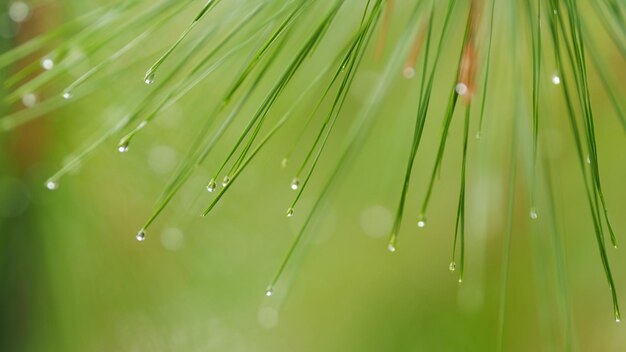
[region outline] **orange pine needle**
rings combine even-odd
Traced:
[[[388,35],[389,27],[393,10],[394,4],[394,0],[388,0],[385,9],[382,23],[377,45],[375,52],[375,57],[376,61],[379,61],[383,54],[386,42]]]

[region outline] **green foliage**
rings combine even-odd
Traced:
[[[377,147],[377,153],[388,153],[394,179],[372,182],[372,187],[389,182],[396,203],[387,249],[400,252],[399,234],[426,227],[426,223],[454,217],[449,271],[458,271],[458,283],[464,282],[471,255],[467,248],[468,222],[474,210],[469,204],[474,175],[491,172],[480,167],[478,150],[488,144],[496,154],[503,151],[508,179],[506,204],[496,216],[507,220],[502,232],[502,265],[499,298],[499,348],[503,350],[515,208],[526,207],[531,231],[538,231],[540,221],[546,221],[557,274],[560,314],[563,318],[564,348],[572,351],[574,342],[570,325],[570,294],[566,279],[559,217],[555,197],[559,165],[550,156],[553,133],[569,130],[583,188],[564,191],[585,194],[588,212],[612,301],[614,320],[621,321],[617,285],[610,262],[607,241],[616,249],[619,236],[611,222],[600,159],[598,124],[608,123],[604,107],[598,112],[599,101],[606,99],[626,132],[623,85],[615,73],[626,58],[626,4],[613,0],[520,1],[514,2],[467,0],[400,2],[390,0],[278,1],[235,2],[208,0],[200,9],[195,1],[164,0],[153,2],[130,0],[98,5],[77,13],[77,17],[0,54],[0,69],[12,69],[3,83],[8,93],[1,98],[7,112],[0,120],[0,128],[7,134],[55,111],[74,111],[76,105],[88,112],[102,110],[101,95],[120,99],[123,112],[81,147],[44,184],[55,191],[65,178],[101,150],[114,148],[123,153],[153,137],[149,132],[157,118],[167,118],[174,107],[181,106],[186,120],[178,122],[171,135],[186,126],[195,134],[184,138],[186,152],[136,236],[140,242],[150,238],[150,230],[196,175],[207,181],[206,188],[192,191],[206,204],[200,214],[209,217],[256,162],[278,140],[283,169],[297,165],[289,188],[296,192],[286,211],[287,217],[305,219],[265,290],[268,297],[275,294],[295,258],[316,218],[321,218],[339,188],[350,188],[344,181],[361,153],[371,144],[377,123],[404,124],[402,129],[411,132],[389,137],[403,142],[401,150]],[[454,196],[456,207],[433,212],[429,207],[444,172],[446,146],[458,142],[461,152],[448,150],[460,177]],[[411,112],[411,122],[388,115],[390,101]],[[461,132],[456,134],[454,118],[460,109],[464,112]],[[405,213],[416,214],[416,223],[403,227]],[[415,212],[415,190],[423,191],[419,213]],[[429,123],[441,125],[439,133],[428,131]],[[147,66],[141,88],[128,82],[138,81]],[[597,36],[609,37],[612,42],[598,44]],[[367,72],[377,77],[372,83],[365,80]],[[433,156],[432,169],[424,167]]]

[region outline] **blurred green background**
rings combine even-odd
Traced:
[[[518,163],[509,275],[505,304],[503,345],[505,351],[563,351],[570,340],[577,351],[622,351],[626,345],[625,326],[614,323],[609,292],[596,245],[590,215],[559,88],[548,83],[554,66],[547,48],[541,94],[541,151],[552,171],[556,216],[551,218],[542,168],[539,174],[539,220],[529,220],[530,72],[528,39],[521,24],[517,30],[519,42],[512,42],[509,25],[514,12],[504,4],[496,12],[492,76],[482,139],[473,139],[478,115],[473,115],[468,163],[466,275],[461,285],[449,270],[461,161],[463,107],[455,115],[440,178],[436,185],[425,229],[415,224],[435,157],[447,96],[462,35],[467,4],[462,1],[455,14],[450,43],[435,85],[434,99],[414,171],[397,253],[387,252],[387,239],[394,217],[415,122],[419,80],[395,79],[359,152],[320,209],[271,298],[263,294],[338,159],[341,144],[368,98],[405,27],[412,2],[397,2],[384,56],[377,60],[369,49],[321,162],[293,218],[283,216],[295,193],[288,187],[298,162],[283,170],[280,163],[322,88],[296,110],[301,119],[291,123],[262,151],[213,212],[203,219],[197,216],[211,199],[204,186],[300,43],[307,28],[328,7],[323,1],[311,8],[257,92],[204,165],[193,176],[151,228],[144,243],[135,242],[135,235],[188,149],[189,142],[245,60],[245,55],[236,56],[161,116],[134,141],[128,154],[116,152],[117,136],[61,182],[54,193],[42,186],[70,154],[98,137],[146,94],[142,73],[177,36],[201,5],[196,0],[137,49],[98,75],[96,92],[48,112],[0,137],[0,351],[496,351],[498,346],[503,262],[503,240],[506,234],[511,131],[513,118],[520,117]],[[603,184],[619,241],[626,235],[626,158],[624,132],[594,70],[589,71]],[[2,3],[0,45],[3,53],[106,1],[30,1],[28,16],[19,24],[9,14],[14,1]],[[363,3],[348,0],[326,42],[291,84],[270,115],[279,118],[322,64],[333,58],[355,28]],[[82,61],[82,66],[64,68],[57,78],[37,91],[39,101],[58,96],[66,85],[139,33],[128,31]],[[588,23],[616,82],[626,82],[623,60],[590,10]],[[621,249],[609,251],[620,300],[626,302],[626,257]],[[53,48],[48,48],[1,70],[3,81]],[[209,19],[227,15],[228,8],[246,9],[256,2],[240,1],[210,15]],[[316,131],[310,130],[294,158],[301,160]],[[23,108],[17,104],[3,104],[1,115],[9,115]],[[556,253],[563,253],[564,276],[560,277]],[[512,45],[518,45],[519,58],[510,57]],[[623,102],[624,83],[617,89]],[[15,88],[2,86],[4,96]]]

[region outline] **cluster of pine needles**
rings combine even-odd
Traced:
[[[269,1],[231,1],[209,0],[202,6],[191,0],[120,0],[107,3],[30,40],[0,56],[0,69],[46,49],[60,37],[65,41],[3,82],[12,92],[3,98],[3,104],[26,106],[0,118],[0,129],[5,132],[97,92],[107,74],[134,72],[132,63],[151,56],[155,60],[143,77],[146,94],[125,112],[116,124],[83,147],[44,183],[51,190],[58,189],[61,179],[101,148],[115,148],[122,153],[129,151],[134,140],[169,108],[234,59],[246,57],[239,71],[231,72],[229,84],[213,109],[207,110],[194,140],[190,141],[187,153],[135,238],[144,242],[149,229],[177,193],[214,151],[217,143],[232,144],[213,172],[205,176],[211,199],[201,215],[209,214],[273,137],[291,120],[302,130],[282,161],[282,167],[297,161],[296,173],[290,186],[296,193],[286,211],[286,217],[297,216],[300,199],[312,180],[323,156],[336,163],[265,294],[271,296],[312,218],[330,192],[334,181],[358,152],[390,89],[399,80],[416,80],[416,94],[411,103],[415,112],[410,148],[398,157],[406,161],[393,224],[388,243],[389,252],[397,249],[409,187],[426,187],[426,194],[414,225],[424,228],[429,204],[441,167],[455,110],[462,110],[463,122],[462,158],[450,270],[458,273],[458,281],[462,282],[465,265],[466,175],[468,166],[468,144],[481,142],[483,121],[490,118],[512,119],[508,233],[505,238],[505,254],[510,250],[511,221],[519,144],[516,130],[523,124],[531,124],[532,138],[528,152],[530,156],[529,219],[538,219],[537,182],[547,183],[549,206],[542,214],[553,218],[550,166],[541,140],[544,117],[540,112],[542,94],[549,86],[559,89],[584,184],[595,237],[612,298],[615,320],[620,321],[617,294],[606,248],[618,247],[602,185],[588,70],[595,70],[622,126],[626,129],[623,96],[590,32],[588,19],[593,17],[604,25],[603,31],[626,60],[626,2],[615,0],[522,0],[510,3],[499,0],[417,0],[400,4],[395,0]],[[500,64],[510,67],[518,82],[531,82],[511,87],[516,93],[510,115],[498,116],[486,112],[497,102],[490,86],[497,49],[509,51]],[[341,113],[363,60],[380,60],[384,57],[380,74],[359,114]],[[441,134],[428,184],[415,186],[411,181],[426,122],[433,119],[441,123]],[[149,52],[158,40],[154,34],[191,8],[200,7],[180,36],[162,53]],[[60,80],[62,73],[102,51],[109,53],[56,94],[39,102],[37,92]],[[339,119],[349,119],[351,127],[338,150],[328,151],[328,142]],[[431,114],[435,84],[445,86],[448,93],[444,116]],[[277,116],[271,111],[287,90],[296,89],[300,95],[289,104],[289,110]],[[314,77],[294,87],[294,78],[314,61],[319,68]],[[236,120],[245,122],[238,138],[232,141],[222,138]],[[330,59],[317,56],[319,46],[332,39],[335,55]],[[302,159],[293,157],[308,130],[314,135],[313,142],[305,148]],[[296,113],[297,106],[314,99],[316,107],[306,114]],[[268,74],[279,57],[287,57],[287,64],[280,67],[280,75]],[[119,47],[114,38],[133,32],[134,39]],[[409,20],[396,22],[394,9],[401,5]],[[499,46],[492,38],[498,30],[511,37]],[[522,71],[520,56],[528,53],[531,69]],[[391,27],[401,30],[398,40],[387,41]],[[240,112],[252,101],[256,112],[247,116]],[[495,13],[506,15],[501,28],[496,28]],[[456,72],[450,81],[440,79],[448,69]],[[345,38],[337,34],[337,27],[351,34]],[[262,84],[270,84],[270,88],[259,93]],[[263,95],[261,100],[254,102],[255,93]],[[444,66],[452,57],[454,67]],[[463,30],[462,36],[454,36],[457,29]],[[287,51],[286,43],[298,49]],[[528,103],[519,97],[529,95]]]

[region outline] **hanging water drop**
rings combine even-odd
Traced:
[[[587,155],[586,160],[587,164],[591,164],[591,160],[589,155]]]
[[[47,70],[51,70],[54,66],[54,62],[52,59],[48,58],[43,58],[41,61],[41,65],[43,69]]]
[[[462,96],[468,93],[468,88],[466,84],[461,82],[462,83],[458,83],[455,87],[455,90],[457,94]]]
[[[477,140],[480,140],[482,136],[481,131],[477,131],[475,137]]]
[[[215,180],[213,179],[211,179],[206,187],[208,192],[213,192],[215,191],[217,186]]]
[[[54,180],[48,180],[46,183],[46,188],[49,190],[54,190],[58,189],[58,182]]]
[[[28,93],[22,96],[22,102],[25,107],[29,108],[34,106],[37,104],[38,98],[36,94],[32,93]]]
[[[300,182],[298,178],[296,176],[292,181],[290,186],[292,190],[298,190],[300,186]]]
[[[271,287],[269,288],[265,291],[265,296],[268,297],[272,296],[273,294],[273,290]]]
[[[288,216],[286,217],[293,217],[294,213],[294,210],[291,206],[287,211],[286,215]]]
[[[559,85],[561,83],[561,79],[560,78],[557,74],[553,74],[551,78],[551,82],[555,85]]]
[[[422,214],[420,214],[420,215],[417,222],[417,226],[421,228],[424,228],[426,224],[426,217]]]
[[[530,213],[530,217],[532,220],[536,220],[538,217],[538,213],[536,208],[534,206],[532,209],[531,207]]]
[[[456,270],[456,264],[453,260],[449,265],[449,269],[452,273],[453,272]]]
[[[155,75],[152,71],[152,73],[147,73],[144,79],[144,83],[148,85],[150,85],[154,83],[155,77]]]
[[[72,90],[68,89],[66,89],[63,93],[62,95],[64,99],[68,100],[72,98],[73,97],[73,93]]]
[[[129,143],[130,142],[126,141],[119,144],[118,148],[118,152],[123,153],[124,153],[128,152],[129,148]]]
[[[393,253],[394,252],[396,251],[396,248],[394,244],[393,243],[389,243],[388,246],[388,251]]]
[[[282,167],[285,168],[288,166],[288,158],[283,158],[281,164]]]
[[[136,240],[140,242],[146,241],[145,240],[146,236],[145,231],[146,230],[142,229],[137,233],[136,238]]]
[[[227,176],[225,176],[222,182],[222,186],[224,187],[228,186],[228,185],[230,182],[230,178]]]

